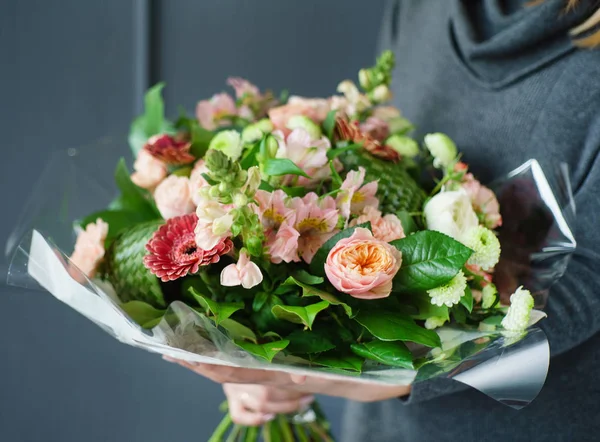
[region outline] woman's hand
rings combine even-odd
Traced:
[[[179,364],[215,382],[223,384],[251,384],[275,387],[307,394],[320,394],[341,397],[362,402],[371,402],[404,396],[410,394],[410,386],[385,386],[377,384],[357,381],[334,380],[316,376],[304,376],[272,371],[222,366],[188,362],[164,357],[165,359]]]
[[[259,426],[273,419],[276,414],[281,414],[294,413],[305,408],[314,401],[314,396],[293,390],[253,384],[236,384],[224,383],[223,388],[228,401],[230,414],[234,423],[246,426]]]

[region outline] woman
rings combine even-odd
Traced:
[[[564,277],[552,288],[547,309],[549,317],[542,325],[548,336],[553,357],[546,385],[536,402],[518,412],[496,403],[479,392],[442,378],[418,384],[410,388],[370,387],[251,370],[187,365],[196,372],[223,384],[235,422],[253,426],[271,419],[273,413],[294,411],[311,401],[313,393],[341,396],[358,401],[349,404],[343,441],[499,440],[506,435],[511,440],[587,441],[600,439],[598,366],[600,359],[600,233],[595,222],[600,213],[600,82],[600,52],[590,48],[600,44],[600,4],[591,0],[551,0],[528,2],[521,0],[399,0],[388,2],[382,34],[382,46],[395,51],[398,65],[394,73],[396,103],[417,127],[417,137],[434,130],[450,134],[465,155],[474,173],[484,181],[509,171],[530,158],[537,158],[544,168],[564,160],[570,165],[578,213],[576,231],[579,246]]]

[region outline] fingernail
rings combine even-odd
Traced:
[[[162,359],[168,362],[175,363],[176,363],[176,360],[173,358],[166,355],[162,355]]]
[[[314,396],[309,396],[302,398],[299,402],[302,408],[304,408],[308,406],[313,402],[314,402],[315,398]]]
[[[268,422],[273,420],[275,418],[275,414],[265,414],[262,417],[262,419],[264,422]]]

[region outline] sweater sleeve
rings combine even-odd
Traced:
[[[579,345],[600,332],[600,231],[597,226],[600,212],[600,117],[589,133],[586,145],[583,150],[582,161],[589,163],[579,165],[585,172],[582,180],[575,193],[575,202],[577,211],[574,229],[577,246],[565,273],[551,288],[545,311],[548,317],[539,324],[548,337],[552,357],[557,356]],[[446,378],[438,378],[414,384],[410,395],[401,401],[407,405],[426,401],[440,396],[454,393],[470,388],[459,382]]]

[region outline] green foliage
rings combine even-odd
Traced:
[[[469,248],[455,240],[441,233],[433,231],[420,231],[409,236],[389,243],[402,252],[402,265],[394,280],[393,291],[398,292],[409,292],[429,290],[440,286],[450,281],[466,263],[472,252]]]
[[[295,175],[310,178],[303,169],[299,167],[292,161],[288,159],[275,158],[271,158],[266,161],[264,165],[264,173],[268,176],[272,176]]]
[[[466,291],[465,289],[465,294],[461,297],[460,302],[465,308],[469,313],[471,313],[473,308],[473,298],[471,289],[467,286]]]
[[[276,355],[283,350],[288,346],[289,342],[288,340],[282,340],[262,344],[258,344],[242,341],[235,341],[236,344],[251,354],[257,357],[265,360],[271,362]]]
[[[241,341],[250,341],[257,344],[257,337],[255,333],[249,328],[241,323],[230,318],[221,320],[219,326],[226,330],[230,338],[236,342]]]
[[[333,294],[323,290],[321,290],[300,280],[303,276],[299,274],[295,274],[296,277],[290,276],[286,280],[276,291],[276,293],[284,294],[289,286],[297,286],[302,288],[302,297],[311,297],[316,296],[329,303],[329,304],[341,306],[344,310],[348,317],[352,317],[353,313],[352,308],[347,304],[341,301]],[[310,275],[313,281],[320,279],[322,282],[323,278]]]
[[[131,181],[130,174],[123,158],[117,164],[115,172],[115,181],[121,193],[119,200],[119,206],[122,210],[137,212],[139,217],[150,220],[162,218],[150,193],[144,189],[140,188]]]
[[[379,362],[386,365],[410,369],[414,369],[413,358],[411,353],[404,343],[397,341],[382,341],[377,340],[361,344],[351,344],[352,351],[359,356]]]
[[[279,319],[299,324],[302,324],[311,329],[314,321],[318,313],[330,306],[328,301],[321,301],[320,302],[306,306],[299,306],[277,305],[273,306],[272,311],[273,315]]]
[[[291,342],[286,349],[294,354],[310,354],[321,353],[335,348],[335,344],[324,334],[320,332],[303,330],[303,331],[296,330],[285,338]]]
[[[189,118],[184,115],[181,115],[175,124],[176,128],[184,131],[189,134],[191,144],[190,153],[198,159],[203,158],[207,151],[211,141],[214,136],[214,133],[200,126],[198,122],[195,118]]]
[[[224,320],[228,318],[237,311],[244,309],[244,302],[217,302],[213,300],[208,296],[197,292],[192,286],[188,289],[197,302],[206,312],[210,312],[213,316],[217,325]]]
[[[364,359],[352,353],[341,353],[337,351],[331,351],[322,354],[312,360],[313,363],[338,370],[348,371],[361,372]]]
[[[408,341],[424,345],[430,347],[437,347],[441,345],[439,337],[434,331],[425,329],[417,325],[410,317],[391,311],[369,311],[365,310],[359,312],[355,319],[359,323],[363,326],[374,336],[382,341]]]
[[[165,309],[157,309],[145,302],[134,300],[120,305],[120,307],[126,314],[138,324],[144,328],[151,328],[159,322],[165,313]]]
[[[325,135],[332,141],[333,137],[335,127],[336,119],[336,115],[337,111],[336,110],[332,110],[330,111],[329,111],[323,123],[323,130]]]
[[[173,128],[170,122],[165,119],[164,110],[164,104],[161,93],[165,83],[159,83],[147,91],[144,98],[145,106],[144,114],[135,119],[131,126],[128,140],[134,156],[135,157],[151,136],[164,133],[173,133]]]

